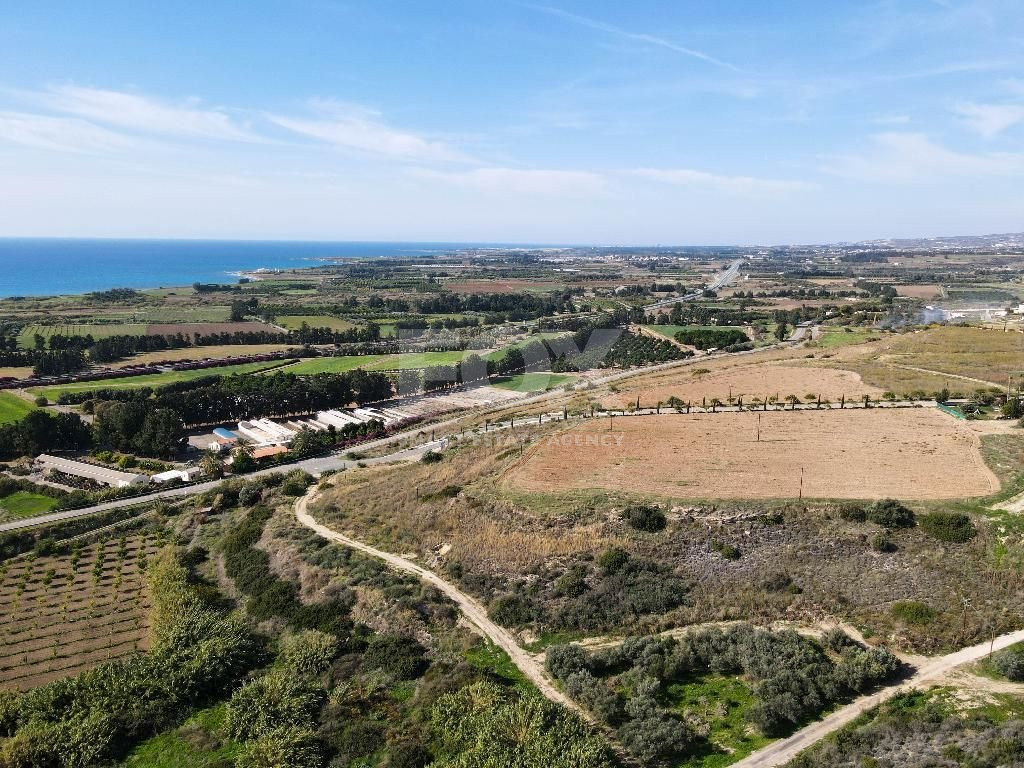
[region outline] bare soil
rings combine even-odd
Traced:
[[[540,492],[595,488],[682,498],[760,499],[797,497],[802,491],[804,498],[863,498],[942,499],[990,495],[1000,489],[999,481],[983,461],[977,434],[936,409],[768,412],[761,414],[761,440],[756,442],[757,414],[734,413],[624,417],[587,421],[558,435],[541,441],[505,478],[506,484],[517,489]]]

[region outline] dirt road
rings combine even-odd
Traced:
[[[440,590],[456,604],[465,618],[480,630],[488,639],[507,653],[512,661],[523,674],[545,697],[578,713],[587,719],[592,719],[570,699],[557,689],[547,677],[540,662],[522,648],[510,633],[489,619],[486,610],[479,602],[433,572],[405,558],[380,550],[339,533],[317,522],[307,511],[308,505],[316,496],[316,489],[296,501],[295,514],[300,523],[324,538],[357,550],[384,561],[396,569],[411,573]]]
[[[864,712],[901,693],[939,683],[948,676],[951,671],[965,664],[982,659],[992,651],[997,651],[1024,640],[1024,629],[997,638],[992,642],[984,642],[929,661],[920,667],[915,675],[905,682],[885,688],[871,695],[858,699],[821,720],[811,724],[787,738],[775,742],[742,760],[733,764],[732,768],[774,768],[790,761],[800,752],[851,722]]]

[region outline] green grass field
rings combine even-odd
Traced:
[[[31,403],[9,392],[0,392],[0,424],[7,424],[19,421],[32,410],[36,407]]]
[[[275,323],[289,330],[298,330],[304,323],[311,328],[328,328],[335,331],[342,331],[352,329],[356,325],[348,320],[326,315],[291,315],[275,317]]]
[[[180,371],[110,379],[45,387],[39,387],[29,390],[35,395],[42,395],[55,402],[62,393],[93,391],[103,389],[127,389],[150,386],[155,387],[213,376],[243,375],[281,366],[281,361],[268,361],[195,370]]]
[[[30,517],[48,512],[57,505],[57,500],[48,496],[24,491],[19,491],[0,499],[0,515],[10,516],[16,518],[23,518]]]
[[[378,361],[397,356],[381,355],[366,355],[362,356],[348,356],[305,359],[294,365],[288,366],[287,371],[299,375],[311,375],[319,373],[338,373],[350,371],[361,367],[367,369]]]
[[[524,392],[534,392],[548,390],[558,387],[575,380],[574,376],[541,372],[533,372],[506,377],[491,384],[491,386],[501,389]]]
[[[862,343],[881,338],[880,334],[875,330],[863,328],[847,328],[823,328],[821,336],[815,341],[815,345],[821,348],[828,349]]]

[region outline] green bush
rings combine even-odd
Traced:
[[[914,526],[916,521],[914,513],[895,499],[883,499],[876,502],[869,507],[866,513],[867,520],[878,525],[888,528],[909,528]]]
[[[840,506],[839,513],[841,519],[853,522],[865,522],[867,519],[867,510],[861,505],[851,503]]]
[[[890,615],[906,624],[919,626],[928,624],[935,618],[937,614],[935,610],[927,604],[917,601],[901,601],[893,604],[890,609]]]
[[[741,556],[740,550],[735,546],[726,542],[713,541],[711,545],[713,549],[717,552],[724,558],[728,560],[738,560]]]
[[[441,453],[434,451],[427,451],[422,456],[420,461],[424,464],[432,464],[437,463],[443,460],[443,457]]]
[[[974,538],[977,532],[969,516],[961,513],[945,512],[935,512],[921,515],[918,521],[923,531],[930,536],[940,541],[952,543],[964,543]]]
[[[666,516],[658,506],[646,504],[637,504],[626,507],[622,514],[623,520],[634,529],[646,532],[658,532],[664,530],[667,524]]]
[[[1011,647],[996,654],[993,658],[993,665],[997,672],[1013,682],[1024,682],[1024,647]]]
[[[426,660],[426,649],[412,637],[378,635],[371,639],[363,655],[362,664],[366,669],[379,670],[396,680],[413,680],[423,675],[430,663]]]

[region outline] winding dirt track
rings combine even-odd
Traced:
[[[790,761],[800,752],[851,722],[861,714],[900,693],[941,683],[956,668],[981,659],[990,653],[1024,641],[1024,629],[928,661],[907,681],[886,687],[873,694],[858,699],[798,731],[789,737],[775,742],[732,765],[731,768],[774,768]],[[496,645],[506,652],[516,666],[545,697],[572,710],[591,722],[591,716],[553,685],[537,658],[526,652],[509,632],[489,619],[485,608],[476,600],[433,572],[405,558],[383,551],[337,532],[317,522],[307,511],[309,502],[316,498],[316,488],[295,503],[295,514],[299,522],[322,537],[382,560],[396,569],[411,573],[434,586],[455,602],[464,616]]]
[[[296,502],[294,511],[299,522],[322,537],[382,560],[398,570],[409,572],[440,590],[456,604],[465,618],[478,628],[488,639],[507,653],[512,661],[523,674],[545,697],[576,712],[591,722],[590,716],[552,684],[539,661],[522,648],[508,631],[490,620],[485,609],[479,602],[433,572],[405,558],[380,550],[339,533],[317,522],[307,511],[308,505],[316,496],[316,489]]]

